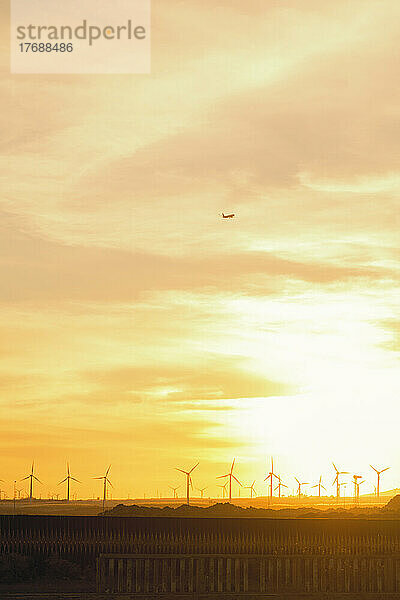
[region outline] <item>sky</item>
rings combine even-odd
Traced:
[[[364,492],[373,490],[374,474],[369,465],[392,468],[382,476],[382,489],[400,487],[398,436],[400,386],[399,219],[400,86],[398,72],[400,5],[396,0],[217,0],[152,0],[152,73],[148,75],[11,75],[5,44],[0,57],[0,277],[0,475],[6,492],[29,471],[33,459],[40,479],[35,495],[60,492],[67,461],[82,484],[73,489],[83,498],[101,495],[101,483],[91,478],[102,475],[110,463],[114,497],[167,494],[170,486],[182,485],[184,478],[175,468],[188,469],[199,461],[193,483],[216,495],[216,476],[226,473],[235,456],[237,477],[246,485],[255,479],[258,493],[265,493],[270,456],[290,490],[295,477],[316,484],[320,475],[332,494],[333,460],[340,469],[365,476]],[[0,21],[3,40],[8,38],[8,16],[3,5]],[[222,212],[235,212],[235,219],[222,220]]]

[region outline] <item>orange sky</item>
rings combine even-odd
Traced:
[[[333,480],[331,459],[343,469],[369,477],[364,491],[373,488],[369,465],[390,466],[381,487],[400,487],[400,460],[398,455],[399,343],[399,233],[400,151],[398,53],[400,5],[396,0],[258,0],[201,0],[153,0],[152,75],[57,76],[9,75],[8,53],[1,54],[0,340],[1,456],[0,474],[10,494],[12,480],[26,475],[34,458],[43,484],[36,493],[54,491],[69,459],[73,474],[82,481],[80,495],[100,494],[100,483],[90,480],[111,464],[115,495],[152,494],[184,479],[172,467],[188,468],[200,460],[195,484],[217,492],[215,476],[225,472],[236,455],[238,476],[244,483],[265,477],[265,460],[273,453],[281,476],[293,487],[292,473],[304,481]],[[1,34],[8,39],[8,15],[2,12]],[[236,212],[236,220],[221,221],[219,212]]]

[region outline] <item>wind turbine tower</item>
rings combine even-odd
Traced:
[[[229,502],[231,502],[232,496],[232,479],[234,479],[241,487],[242,485],[240,482],[233,473],[233,471],[235,463],[235,459],[233,459],[232,465],[229,473],[224,475],[218,476],[217,479],[222,478],[228,477],[229,479]]]
[[[362,483],[364,483],[364,481],[358,481],[358,480],[363,478],[361,477],[363,476],[354,474],[353,476],[354,494],[354,503],[357,504],[358,504],[359,500],[359,488]]]
[[[32,501],[33,497],[33,480],[35,480],[40,483],[42,483],[34,474],[34,462],[32,462],[31,473],[25,477],[21,479],[21,481],[29,479],[30,481],[30,487],[29,500]]]
[[[321,488],[325,490],[326,492],[326,488],[322,485],[322,476],[320,476],[318,484],[312,486],[312,488],[318,487],[318,498],[321,498]]]
[[[373,470],[377,473],[377,478],[376,495],[377,499],[379,499],[380,491],[380,477],[383,472],[387,471],[390,467],[385,468],[381,470],[376,469],[376,468],[371,465],[370,465]]]
[[[193,488],[192,477],[191,479],[191,474],[194,470],[199,464],[198,462],[190,471],[185,471],[181,469],[175,468],[179,471],[186,475],[186,487],[187,505],[191,504],[190,503],[190,487]]]
[[[60,485],[65,482],[67,482],[67,499],[68,503],[70,499],[70,480],[72,480],[76,482],[81,483],[80,481],[75,478],[71,476],[70,471],[69,463],[67,463],[67,477],[60,482],[59,483],[58,485]]]
[[[295,479],[298,485],[297,490],[298,498],[300,501],[301,497],[301,486],[304,485],[308,485],[308,483],[306,482],[300,482],[295,476]]]
[[[268,481],[269,479],[270,489],[270,498],[272,501],[273,493],[273,478],[275,477],[278,481],[279,483],[279,476],[274,473],[274,469],[273,458],[271,458],[271,470],[267,476],[264,481]]]
[[[255,488],[254,490],[255,481],[257,480],[254,480],[250,486],[245,487],[245,489],[250,489],[250,497],[252,500],[253,496],[253,492],[256,497],[257,494]]]
[[[200,496],[202,500],[204,496],[204,492],[207,488],[207,486],[203,488],[196,488],[198,492],[199,491],[201,495],[202,496]]]
[[[103,512],[104,512],[106,500],[107,498],[107,484],[109,484],[112,488],[113,486],[111,482],[108,477],[109,472],[111,468],[111,464],[110,464],[105,474],[105,476],[97,477],[93,478],[99,480],[103,480],[103,503],[102,501]]]
[[[225,481],[227,482],[223,485],[217,485],[218,488],[219,486],[222,490],[222,498],[224,499],[228,494],[228,493],[226,488],[228,484],[228,481]]]
[[[278,477],[279,481],[277,486],[276,486],[275,490],[278,490],[278,498],[281,498],[281,488],[283,487],[287,487],[285,488],[289,487],[283,483],[279,475]]]
[[[338,470],[333,462],[332,463],[335,470],[336,474],[335,478],[333,482],[333,486],[336,482],[336,497],[337,501],[339,501],[340,495],[340,484],[341,486],[339,479],[340,475],[347,474],[349,473],[347,472],[342,472],[338,471]]]
[[[174,499],[178,498],[177,491],[180,487],[180,486],[175,487],[169,486],[169,487],[173,492],[173,497]]]

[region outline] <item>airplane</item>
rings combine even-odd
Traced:
[[[222,218],[226,219],[229,218],[234,218],[235,216],[235,214],[231,213],[233,214],[224,215],[226,214],[222,213]]]

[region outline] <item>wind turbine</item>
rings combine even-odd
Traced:
[[[199,462],[189,471],[185,471],[181,469],[176,468],[176,470],[180,471],[186,475],[186,479],[187,505],[191,504],[190,503],[190,487],[193,488],[192,477],[191,479],[191,474],[194,470],[199,464]]]
[[[354,494],[354,500],[355,504],[357,504],[359,499],[359,486],[365,481],[358,482],[358,479],[362,479],[362,477],[363,476],[354,474],[353,476]]]
[[[75,478],[71,476],[70,471],[69,463],[67,463],[67,477],[60,482],[59,483],[58,485],[60,485],[65,482],[67,482],[67,501],[71,500],[70,499],[70,480],[72,480],[76,482],[81,483],[80,481]]]
[[[21,479],[21,481],[25,480],[30,479],[30,492],[29,496],[30,502],[33,498],[33,480],[35,480],[40,483],[42,484],[42,483],[34,474],[34,462],[32,462],[31,473],[25,477]]]
[[[228,485],[228,481],[225,481],[227,482],[223,485],[218,485],[216,486],[222,488],[222,498],[224,499],[227,495],[227,491],[226,486]]]
[[[308,485],[308,483],[306,482],[300,482],[295,476],[295,479],[298,485],[297,494],[298,494],[298,498],[300,501],[301,495],[301,486],[304,485]]]
[[[345,508],[346,500],[346,491],[347,483],[345,482],[341,482],[339,485],[341,489],[342,485],[344,490],[343,495],[343,505]]]
[[[172,491],[173,489],[173,497],[174,499],[178,498],[177,491],[181,486],[174,487],[170,486],[169,487]]]
[[[377,473],[377,478],[376,495],[377,499],[379,499],[380,489],[380,474],[388,470],[390,467],[380,470],[380,471],[371,465],[370,465],[373,470]]]
[[[232,496],[232,479],[234,479],[241,487],[242,485],[233,473],[234,466],[235,462],[235,459],[233,459],[232,465],[229,473],[224,475],[219,476],[216,478],[223,478],[228,477],[229,479],[229,502],[231,502]]]
[[[312,488],[318,487],[318,498],[322,497],[321,496],[321,488],[323,488],[326,492],[326,488],[322,485],[322,474],[319,479],[319,483],[315,485],[312,486]]]
[[[281,487],[288,487],[287,485],[283,484],[281,478],[278,476],[279,481],[277,486],[276,486],[275,490],[278,490],[278,497],[281,498]]]
[[[254,490],[255,481],[256,480],[254,480],[251,485],[244,488],[245,489],[250,489],[250,497],[252,500],[253,496],[253,492],[255,496],[257,493],[255,489]]]
[[[105,474],[105,476],[98,477],[94,477],[94,479],[101,480],[103,480],[103,500],[102,504],[103,508],[103,512],[104,512],[107,495],[107,482],[112,488],[113,486],[111,482],[108,477],[109,472],[111,468],[111,464],[110,464]]]
[[[270,480],[270,497],[272,501],[273,493],[273,477],[275,477],[279,481],[279,476],[277,476],[274,472],[273,458],[271,458],[271,466],[272,464],[271,470],[267,476],[264,481]]]
[[[342,472],[338,471],[338,470],[333,462],[332,463],[336,473],[336,476],[334,480],[332,485],[334,485],[336,482],[336,495],[337,501],[339,500],[340,496],[340,487],[339,476],[344,474],[348,474],[348,472]]]
[[[203,499],[204,492],[207,488],[207,486],[203,488],[196,488],[198,492],[199,491],[201,495],[201,499]]]

